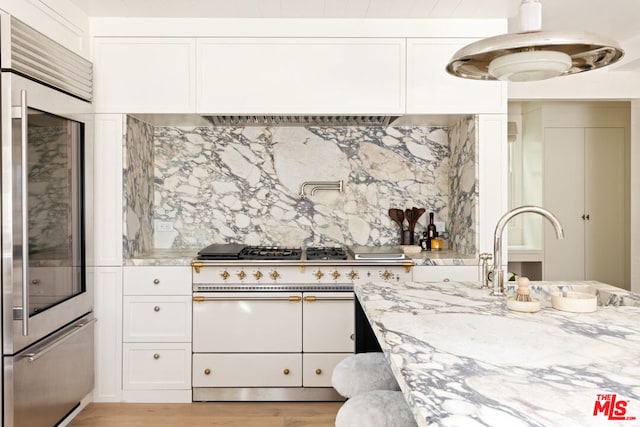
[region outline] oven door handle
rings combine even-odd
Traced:
[[[329,297],[310,295],[312,296],[306,296],[302,299],[306,302],[325,301],[353,301],[355,297],[351,296],[335,296]]]
[[[271,296],[253,297],[217,297],[213,296],[209,297],[199,296],[195,296],[191,299],[195,302],[218,301],[280,301],[299,302],[303,299],[299,296],[277,296],[269,297]]]

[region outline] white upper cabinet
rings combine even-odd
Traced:
[[[95,102],[97,112],[110,113],[125,113],[129,112],[150,113],[195,113],[195,40],[188,38],[96,38],[94,46],[94,54],[96,91]]]
[[[317,114],[386,114],[403,113],[405,108],[405,38],[198,38],[197,84],[198,88],[197,113],[236,113],[245,114],[260,113],[273,114],[284,113]]]
[[[448,114],[507,113],[507,84],[502,82],[469,80],[451,76],[446,72],[445,68],[449,60],[458,49],[474,41],[474,39],[462,38],[408,38],[407,43],[407,114]]]

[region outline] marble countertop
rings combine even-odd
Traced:
[[[128,258],[124,259],[124,265],[131,266],[153,266],[174,265],[178,266],[185,265],[189,265],[197,255],[198,249],[156,249],[132,258]],[[410,260],[414,262],[416,266],[450,266],[463,265],[478,266],[478,260],[476,256],[468,255],[462,255],[452,251],[446,250],[441,251],[427,251],[414,255],[409,256]]]
[[[419,426],[553,426],[574,427],[597,426],[637,426],[640,419],[640,306],[634,306],[640,299],[636,294],[596,282],[532,283],[532,295],[536,296],[536,290],[561,285],[566,289],[587,286],[600,294],[600,303],[621,304],[628,302],[629,306],[600,306],[594,313],[572,313],[555,310],[544,299],[544,293],[539,294],[543,309],[536,313],[519,313],[506,309],[506,297],[493,297],[476,283],[376,283],[356,284],[355,290],[405,396],[413,411]],[[619,406],[608,418],[606,409],[614,398]]]

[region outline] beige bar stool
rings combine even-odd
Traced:
[[[400,390],[400,389],[382,352],[373,352],[371,353],[357,353],[342,360],[334,369],[332,375],[332,385],[339,394],[347,398],[351,398],[357,395],[367,392],[377,390]]]
[[[407,404],[401,391],[381,390],[376,390],[357,395],[347,400],[339,410],[336,417],[335,424],[336,427],[418,427],[413,415]]]

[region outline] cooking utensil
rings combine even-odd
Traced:
[[[401,209],[391,208],[390,208],[388,212],[389,215],[391,219],[399,225],[400,229],[400,244],[404,246],[404,219],[405,217],[403,212]]]

